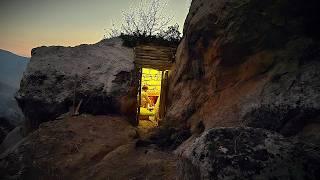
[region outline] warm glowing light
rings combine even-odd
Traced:
[[[141,126],[145,128],[152,128],[157,126],[158,124],[159,114],[160,96],[161,90],[162,72],[154,69],[143,68],[142,70],[141,89],[141,93],[142,95],[143,91],[142,87],[147,85],[148,89],[146,92],[152,104],[149,104],[148,107],[140,107],[139,124]]]

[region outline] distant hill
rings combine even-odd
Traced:
[[[12,87],[19,88],[20,81],[29,61],[29,58],[19,56],[8,51],[2,50],[0,48],[0,82],[4,84],[6,84]]]
[[[3,127],[4,124],[9,124],[13,126],[19,125],[24,119],[23,115],[14,98],[15,94],[19,88],[20,81],[26,68],[29,61],[29,58],[19,56],[7,51],[0,49],[0,122],[0,134],[7,134],[1,131],[6,131],[4,128],[7,128],[7,125]]]

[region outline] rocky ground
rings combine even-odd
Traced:
[[[42,124],[39,129],[18,144],[19,148],[15,147],[2,154],[0,161],[0,176],[6,179],[142,179],[175,179],[176,175],[176,159],[174,155],[169,152],[161,151],[156,146],[150,145],[147,146],[137,143],[139,135],[136,128],[132,126],[120,117],[82,115],[78,117],[73,117],[62,120],[54,121]]]
[[[192,145],[188,146],[187,143],[179,148],[176,153],[181,155],[179,169],[179,179],[213,179],[217,180],[232,179],[290,179],[294,180],[307,179],[317,179],[320,168],[320,158],[319,147],[283,137],[282,135],[261,129],[247,128],[215,128],[203,133],[201,137],[197,138]]]

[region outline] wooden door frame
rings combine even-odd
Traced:
[[[169,70],[166,70],[162,72],[161,87],[160,95],[159,116],[161,120],[164,118],[166,111],[167,98],[168,90],[168,76]]]
[[[138,91],[137,97],[138,95],[137,106],[137,112],[136,116],[135,125],[139,125],[140,108],[141,102],[141,86],[142,82],[141,84],[142,76],[142,68],[144,67],[137,67],[138,77],[138,87],[137,85],[138,90],[137,93]]]
[[[166,111],[167,95],[168,88],[169,82],[168,83],[169,71],[171,70],[161,70],[157,69],[155,70],[162,71],[161,83],[160,98],[159,111],[159,115],[160,119],[163,119],[165,115]],[[140,110],[141,100],[141,95],[142,77],[142,69],[145,68],[151,68],[149,67],[139,66],[141,67],[137,67],[138,74],[138,92],[137,97],[138,95],[137,108],[136,125],[140,124],[139,123]],[[153,67],[152,69],[154,69]]]

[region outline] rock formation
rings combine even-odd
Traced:
[[[183,157],[179,163],[180,171],[180,175],[179,179],[185,180],[190,179],[202,179],[206,180],[213,179],[217,180],[232,179],[291,179],[295,180],[306,179],[317,179],[320,168],[320,158],[319,149],[314,146],[310,146],[287,139],[279,134],[270,132],[262,129],[248,128],[216,128],[206,132],[194,142],[191,146],[180,148],[180,153]]]
[[[133,50],[122,46],[122,40],[118,38],[113,39],[103,40],[97,44],[89,45],[82,45],[75,47],[41,47],[32,50],[32,57],[22,80],[20,88],[16,97],[27,119],[31,128],[36,128],[42,122],[55,119],[62,114],[67,113],[70,107],[76,107],[82,101],[79,111],[83,113],[100,114],[116,113],[121,114],[128,114],[128,116],[134,116],[136,110],[126,106],[135,105],[136,97],[135,89],[132,87],[134,82],[133,74],[134,70],[133,57]]]
[[[254,0],[194,0],[186,20],[184,30],[184,37],[178,48],[176,61],[171,76],[169,95],[170,99],[170,106],[166,115],[166,121],[178,126],[190,126],[193,136],[179,147],[176,153],[182,155],[179,165],[180,179],[317,179],[317,173],[319,169],[319,149],[315,147],[320,144],[320,112],[320,43],[319,29],[320,14],[316,7],[320,5],[319,1],[314,0],[306,2],[298,1],[268,0],[264,1]]]
[[[171,74],[170,89],[171,105],[167,114],[167,120],[179,124],[189,124],[194,132],[199,126],[205,129],[223,126],[241,126],[245,125],[267,129],[279,132],[287,136],[296,135],[311,123],[319,128],[320,96],[320,65],[319,26],[320,14],[316,8],[320,3],[315,0],[304,2],[297,0],[292,1],[272,0],[263,1],[253,0],[234,0],[230,1],[216,0],[194,0],[186,20],[184,30],[184,37],[178,49],[175,65]]]

